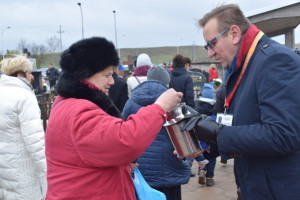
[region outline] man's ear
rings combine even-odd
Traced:
[[[231,25],[230,31],[230,35],[232,38],[232,40],[235,45],[239,43],[242,37],[242,34],[240,29],[237,25],[233,25],[232,27]]]

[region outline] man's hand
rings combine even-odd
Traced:
[[[192,117],[186,124],[183,128],[184,130],[188,130],[189,131],[193,129],[198,140],[205,142],[209,144],[214,144],[217,142],[217,138],[220,130],[223,126],[222,124],[218,124],[215,120],[210,117],[206,115],[202,115],[200,116]]]

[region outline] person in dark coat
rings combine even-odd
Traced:
[[[115,67],[114,68],[114,72],[112,75],[113,78],[115,83],[110,87],[109,92],[109,96],[112,100],[113,102],[119,110],[121,113],[123,109],[127,100],[128,100],[128,90],[127,83],[120,78],[117,73],[118,67],[119,66]]]
[[[237,4],[230,4],[217,7],[200,19],[199,23],[203,30],[203,35],[207,43],[206,47],[209,58],[214,58],[221,63],[223,68],[229,68],[229,74],[226,81],[226,98],[225,103],[228,121],[232,121],[227,126],[219,124],[205,116],[191,119],[189,126],[195,125],[194,129],[200,141],[215,143],[218,142],[219,151],[221,156],[235,159],[236,170],[243,200],[264,199],[300,199],[300,122],[300,89],[299,85],[300,75],[300,57],[287,47],[269,38],[245,17]]]
[[[175,90],[179,92],[179,91],[183,93],[183,97],[181,101],[187,103],[185,104],[193,108],[195,108],[196,107],[194,99],[194,90],[193,81],[186,68],[187,59],[180,54],[176,54],[173,59],[173,63],[172,67],[173,69],[170,73],[171,80],[170,83],[170,88],[174,88]],[[185,161],[188,162],[191,167],[194,159],[190,159]],[[191,177],[197,176],[196,175],[196,173],[192,172],[191,173]]]
[[[49,68],[46,72],[46,74],[48,78],[50,86],[50,89],[53,89],[55,87],[57,79],[59,78],[59,71],[55,68],[53,64],[49,64]]]
[[[181,184],[185,184],[188,183],[190,176],[190,166],[183,161],[179,159],[173,154],[174,148],[171,142],[165,127],[162,127],[159,133],[152,144],[147,149],[136,161],[139,165],[139,169],[147,182],[150,186],[164,193],[168,200],[181,200]],[[147,76],[147,81],[144,82],[138,85],[132,92],[131,98],[127,101],[122,114],[125,119],[130,115],[138,112],[140,108],[145,107],[153,103],[161,93],[167,90],[170,81],[169,72],[164,68],[160,66],[156,66],[149,69]]]
[[[203,155],[204,159],[208,160],[209,162],[202,168],[199,167],[198,175],[198,183],[202,185],[211,186],[215,185],[214,174],[215,167],[216,163],[216,158],[218,157],[218,153],[216,144],[211,144],[209,147],[206,143],[202,142],[201,143],[202,148],[208,148],[204,151]],[[213,85],[210,83],[205,83],[203,87],[202,95],[199,99],[199,101],[196,107],[196,111],[200,114],[203,114],[211,116],[213,118],[215,118],[215,114],[213,112],[214,106],[216,102],[214,93],[215,91]]]
[[[185,102],[186,104],[187,105],[193,108],[195,108],[194,94],[193,85],[193,81],[191,77],[185,68],[186,61],[185,61],[183,56],[179,54],[177,54],[173,59],[173,69],[170,73],[170,75],[171,79],[169,88],[173,88],[177,91],[183,93],[183,97],[181,102]]]

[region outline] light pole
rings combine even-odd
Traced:
[[[116,44],[116,49],[118,49],[118,52],[120,58],[120,49],[118,48],[117,39],[117,33],[116,18],[116,12],[117,11],[113,10],[114,18],[115,33],[115,44],[116,42],[115,46]]]
[[[3,29],[2,32],[2,59],[4,59],[4,40],[3,39],[4,31],[11,28],[12,27],[7,27]]]
[[[61,30],[61,24],[60,27],[59,25],[60,29],[58,32],[60,35],[60,41],[61,51],[62,53],[62,38],[61,34],[65,32]]]
[[[82,40],[84,37],[84,31],[83,18],[83,14],[81,4],[79,1],[78,3],[77,3],[80,8],[81,13],[81,17],[82,29]]]

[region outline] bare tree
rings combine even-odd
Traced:
[[[30,46],[29,44],[27,48],[31,55],[39,55],[38,48],[37,49],[38,45],[35,43],[31,43]]]
[[[39,55],[47,53],[46,48],[43,44],[41,44],[39,45],[35,43],[30,43],[32,44],[28,45],[28,51],[33,55]]]
[[[39,45],[39,53],[42,54],[46,54],[47,52],[47,48],[43,45]]]
[[[18,47],[17,47],[20,52],[24,51],[22,50],[26,48],[27,48],[27,41],[26,40],[21,38],[18,44]]]
[[[55,36],[51,36],[53,37],[48,38],[46,41],[48,49],[48,52],[51,53],[59,52],[60,48],[60,40]]]

